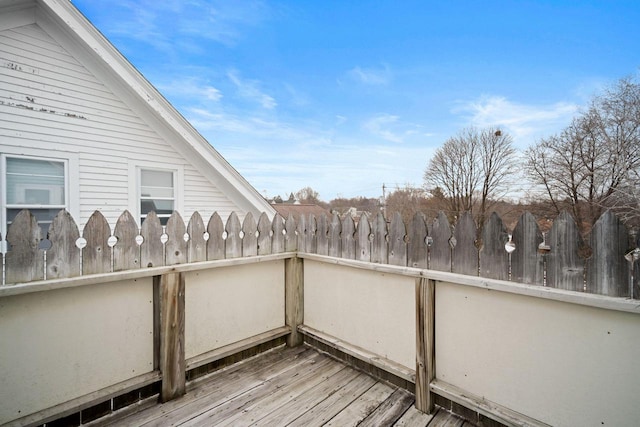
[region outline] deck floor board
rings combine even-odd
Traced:
[[[186,396],[172,401],[156,405],[121,419],[102,425],[125,426],[222,426],[226,425],[263,426],[399,426],[433,427],[448,426],[471,426],[458,417],[440,408],[430,416],[415,410],[413,394],[378,380],[317,351],[306,347],[291,348],[279,348],[215,372],[188,384]]]

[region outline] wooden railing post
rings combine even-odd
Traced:
[[[292,347],[302,344],[303,340],[303,336],[299,332],[297,328],[303,324],[304,318],[304,276],[303,259],[294,256],[285,260],[285,324],[291,328],[291,332],[287,339],[287,346]]]
[[[428,414],[432,413],[434,409],[434,397],[430,390],[430,384],[435,377],[435,281],[424,278],[418,278],[415,286],[416,294],[416,371],[415,394],[415,404],[417,409]]]
[[[154,277],[154,295],[155,299],[154,314],[154,328],[156,333],[155,356],[155,362],[162,375],[162,380],[160,396],[160,402],[166,402],[185,394],[186,370],[184,344],[185,322],[185,285],[183,273],[168,273],[161,276]]]

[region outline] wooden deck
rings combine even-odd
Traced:
[[[192,382],[188,386],[186,395],[178,399],[148,408],[122,419],[112,422],[107,425],[140,426],[367,426],[472,426],[460,418],[440,408],[432,417],[422,413],[413,408],[414,398],[412,394],[379,381],[305,345],[291,349],[280,348],[228,367]]]

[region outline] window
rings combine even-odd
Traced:
[[[4,223],[3,235],[7,232],[9,226],[20,211],[28,208],[37,219],[42,231],[41,236],[44,238],[53,219],[61,209],[68,209],[67,163],[65,160],[24,157],[5,155],[3,159],[4,180],[5,184],[2,198]]]
[[[166,225],[168,219],[175,209],[176,202],[175,181],[175,172],[170,170],[140,169],[140,177],[139,181],[140,185],[140,196],[139,203],[141,218],[140,216],[141,224],[146,217],[148,212],[155,211],[159,218],[162,225]]]

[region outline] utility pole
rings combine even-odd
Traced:
[[[386,212],[386,187],[384,183],[383,182],[382,187],[383,196],[382,205],[383,215],[386,220],[387,215]]]

